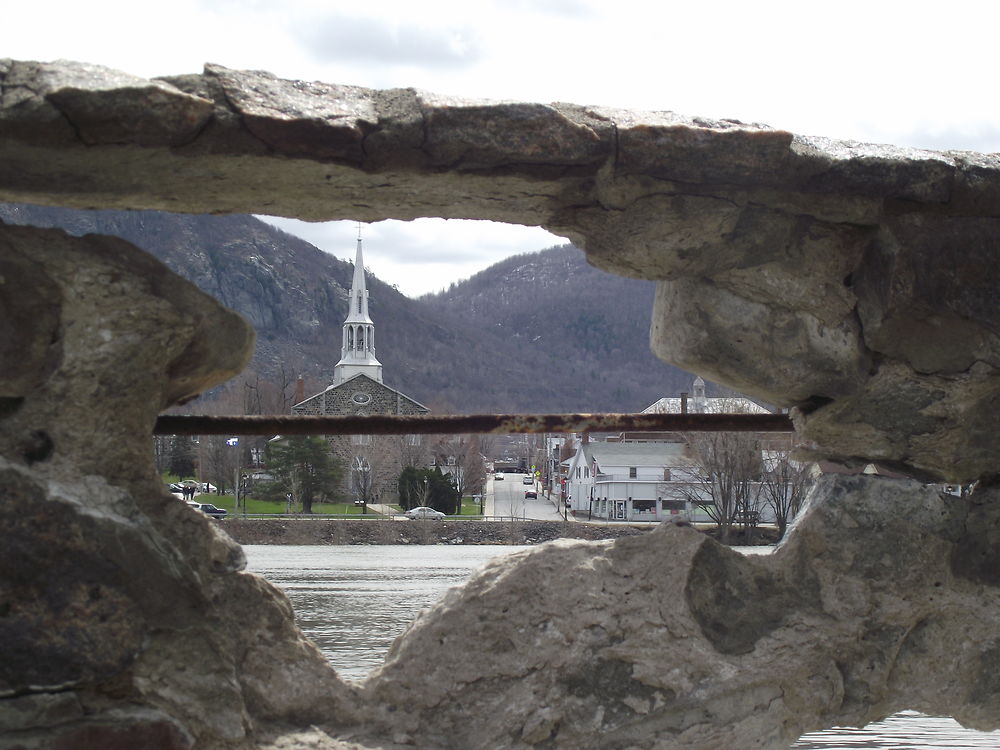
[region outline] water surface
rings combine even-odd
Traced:
[[[474,571],[493,558],[529,547],[478,545],[311,546],[246,545],[248,567],[285,590],[295,610],[297,623],[316,643],[344,679],[361,680],[383,660],[393,640],[407,628],[419,611],[434,604],[448,589],[464,582]],[[926,716],[909,710],[863,728],[839,728],[805,735],[792,747],[804,750],[926,750],[934,747],[967,750],[1000,749],[1000,731],[986,733],[965,729],[952,719]]]

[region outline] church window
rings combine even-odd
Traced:
[[[362,311],[362,294],[359,292],[357,299],[357,312],[359,315]]]
[[[350,350],[354,348],[354,331],[353,327],[347,327],[347,348]]]

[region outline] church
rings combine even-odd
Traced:
[[[429,409],[403,393],[384,384],[382,366],[375,354],[375,326],[369,314],[369,295],[366,284],[361,237],[359,231],[353,277],[342,334],[341,357],[335,368],[333,382],[324,390],[300,401],[292,407],[292,415],[419,415],[428,413]],[[398,498],[397,478],[406,465],[425,465],[424,450],[419,435],[398,436],[351,435],[347,436],[326,436],[334,454],[343,464],[345,471],[343,493],[356,502],[371,503],[395,503]]]

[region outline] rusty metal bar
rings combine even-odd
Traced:
[[[576,414],[518,414],[387,416],[198,416],[162,415],[157,419],[153,434],[164,435],[365,435],[529,433],[562,432],[697,432],[706,431],[793,432],[791,419],[785,414],[710,414],[580,413]]]

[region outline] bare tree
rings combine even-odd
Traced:
[[[350,477],[350,489],[355,501],[362,505],[366,513],[368,505],[381,503],[384,498],[395,497],[398,491],[399,461],[399,440],[394,436],[354,436],[358,440],[350,446],[353,456],[349,461]]]
[[[398,436],[386,437],[386,442],[394,443],[399,459],[400,468],[413,467],[419,468],[428,466],[431,453],[424,435],[404,435]]]
[[[474,494],[482,491],[486,478],[486,465],[480,450],[478,435],[453,435],[441,437],[434,445],[433,452],[438,466],[445,472],[449,474],[460,498],[468,494]]]
[[[805,464],[793,461],[790,457],[790,451],[786,449],[766,451],[764,456],[762,478],[762,492],[766,506],[772,510],[779,533],[779,538],[783,538],[789,522],[798,514],[811,483],[810,472],[811,464]]]
[[[718,527],[720,543],[728,544],[732,527],[737,521],[750,530],[755,527],[759,516],[761,461],[760,445],[756,437],[747,433],[718,432],[688,435],[687,442],[693,461],[691,469],[692,482],[682,490],[686,498],[704,508]]]
[[[198,476],[200,481],[214,484],[220,493],[236,483],[236,475],[242,468],[250,465],[250,446],[248,442],[235,436],[215,435],[200,435],[198,439]],[[241,412],[242,402],[238,391],[230,389],[220,393],[213,401],[200,403],[200,412],[204,414],[232,414]]]

